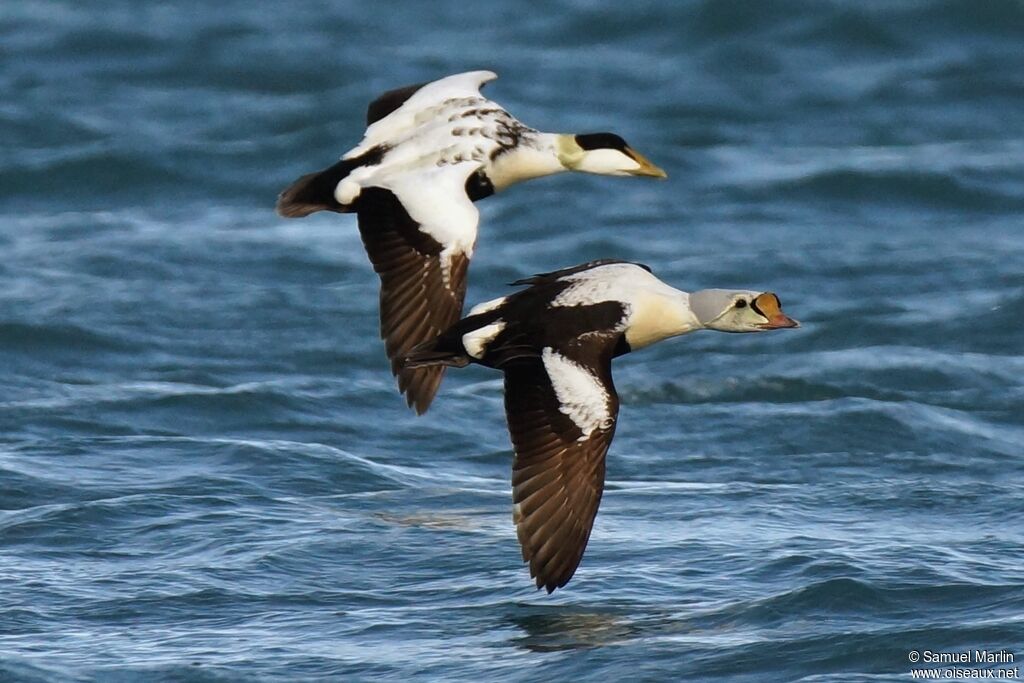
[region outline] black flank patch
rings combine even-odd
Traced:
[[[478,170],[467,178],[465,189],[468,196],[474,202],[493,195],[495,191],[493,184],[483,170]]]
[[[626,339],[625,334],[622,334],[619,339],[613,352],[613,357],[618,357],[630,353],[632,350]]]
[[[539,356],[543,347],[552,347],[571,356],[588,355],[588,348],[610,346],[618,350],[619,333],[614,331],[626,314],[622,303],[612,301],[589,305],[565,307],[550,307],[550,303],[569,283],[557,283],[554,285],[531,289],[512,296],[500,309],[500,317],[507,322],[506,327],[488,344],[482,364],[502,368],[510,359],[528,356]]]

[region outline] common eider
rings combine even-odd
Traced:
[[[658,280],[645,265],[615,260],[600,260],[518,281],[530,288],[474,307],[468,316],[434,339],[414,349],[404,359],[406,367],[463,366],[474,362],[504,372],[505,409],[514,452],[512,479],[514,520],[524,559],[537,586],[550,592],[567,584],[582,559],[604,487],[605,457],[614,433],[619,404],[611,374],[611,359],[671,337],[705,329],[727,332],[754,332],[797,327],[798,323],[785,315],[775,293],[713,289],[685,293]]]
[[[389,91],[369,105],[364,139],[328,169],[302,176],[280,194],[276,210],[283,217],[302,217],[318,211],[356,212],[362,239],[380,281],[380,332],[401,391],[419,414],[427,410],[442,379],[443,367],[401,369],[399,359],[415,346],[438,335],[460,319],[465,294],[467,269],[476,243],[479,214],[473,202],[525,180],[566,171],[578,171],[605,175],[665,177],[666,173],[628,146],[622,138],[609,132],[582,135],[542,133],[523,124],[497,104],[481,96],[480,87],[497,76],[489,71],[474,71]]]

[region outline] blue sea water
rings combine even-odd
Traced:
[[[587,680],[910,681],[911,652],[1005,651],[1024,659],[1024,4],[1009,1],[725,1],[329,2],[3,0],[0,6],[0,646],[0,681]],[[470,303],[499,295],[518,277],[603,256],[639,260],[679,288],[730,287],[775,290],[802,329],[763,335],[694,334],[617,360],[616,379],[623,405],[609,458],[607,489],[584,562],[567,589],[537,593],[521,560],[510,514],[510,456],[498,374],[476,367],[450,373],[433,410],[416,419],[396,394],[377,335],[376,282],[351,216],[323,215],[287,222],[272,212],[276,193],[299,174],[325,166],[359,139],[366,103],[385,89],[480,67],[501,74],[486,92],[526,122],[545,131],[616,131],[671,174],[667,183],[567,175],[533,182],[481,202],[482,234],[471,274]]]

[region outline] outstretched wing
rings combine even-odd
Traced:
[[[479,213],[465,192],[466,180],[476,167],[469,163],[436,168],[425,176],[420,173],[415,178],[395,177],[386,183],[387,187],[369,187],[362,190],[357,205],[360,234],[374,268],[381,280],[380,301],[380,331],[393,372],[409,405],[421,414],[428,409],[443,377],[444,367],[401,368],[402,358],[414,347],[434,338],[459,320],[466,292],[466,275],[476,239]]]
[[[403,136],[407,132],[421,123],[416,117],[425,110],[454,99],[481,97],[480,90],[484,84],[498,77],[492,71],[473,71],[453,75],[431,82],[397,89],[384,93],[369,105],[367,113],[368,126],[360,143],[342,157],[346,159],[357,157],[378,145],[384,145]]]
[[[567,583],[574,574],[584,553],[603,492],[606,454],[614,433],[619,404],[610,373],[612,337],[598,349],[589,346],[586,352],[578,348],[562,353],[546,346],[537,358],[519,358],[505,366],[505,399],[508,424],[515,452],[512,478],[513,492],[513,515],[524,559],[538,588],[544,587],[549,593]]]

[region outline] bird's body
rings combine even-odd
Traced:
[[[491,72],[478,70],[388,92],[369,105],[364,139],[332,167],[302,177],[283,191],[277,204],[280,215],[297,218],[317,211],[356,212],[363,242],[381,282],[381,333],[401,390],[418,412],[426,411],[440,383],[443,367],[402,369],[398,361],[409,349],[440,334],[459,319],[465,294],[466,272],[476,244],[479,214],[473,202],[524,180],[571,170],[610,175],[643,175],[662,178],[666,174],[633,150],[620,137],[606,133],[583,135],[542,133],[518,121],[503,108],[480,94],[480,87],[497,76]]]
[[[524,556],[538,585],[551,591],[568,583],[582,557],[603,490],[606,453],[613,437],[619,404],[610,372],[612,358],[670,337],[702,329],[736,332],[751,332],[797,326],[783,314],[775,294],[742,291],[704,290],[689,295],[662,282],[643,265],[605,259],[519,281],[530,288],[475,307],[468,316],[437,337],[411,351],[404,360],[408,367],[464,366],[472,362],[504,371],[506,413],[515,453],[512,480],[515,524]]]

